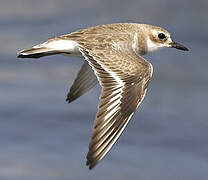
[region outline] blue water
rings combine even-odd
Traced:
[[[41,0],[34,1],[30,0],[3,1],[0,10],[0,51],[1,55],[0,64],[0,179],[4,180],[80,180],[91,179],[100,180],[113,179],[124,180],[128,179],[155,180],[208,180],[208,80],[208,60],[207,51],[208,43],[207,32],[208,2],[204,0],[194,1],[168,1],[160,0],[138,1],[134,0],[130,2],[117,0],[113,1],[98,1],[94,0],[76,1],[69,1],[61,0],[57,1]],[[173,49],[168,49],[145,56],[154,65],[154,73],[146,97],[119,140],[107,156],[90,172],[85,165],[85,160],[92,127],[96,112],[100,90],[99,85],[76,101],[70,104],[65,102],[66,95],[83,61],[75,58],[62,56],[52,56],[37,60],[21,60],[16,58],[16,53],[20,50],[42,42],[48,38],[67,33],[82,28],[97,24],[111,23],[113,22],[139,22],[159,25],[167,28],[173,35],[173,39],[182,43],[189,48],[190,52],[184,52]]]

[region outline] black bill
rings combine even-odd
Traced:
[[[171,47],[181,50],[185,51],[189,51],[189,49],[182,45],[173,41],[172,43],[171,41]]]

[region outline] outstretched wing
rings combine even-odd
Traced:
[[[104,49],[100,47],[87,48],[83,43],[80,48],[82,54],[92,67],[95,73],[102,88],[98,110],[94,124],[93,130],[89,147],[89,151],[87,155],[87,164],[91,170],[106,154],[111,148],[118,138],[128,123],[133,114],[145,95],[146,89],[152,74],[152,68],[151,64],[146,61],[141,57],[137,55],[133,50],[123,51],[118,48],[114,48],[106,45]]]
[[[89,66],[87,61],[85,61],[80,70],[71,88],[70,87],[70,92],[68,93],[66,101],[70,103],[82,95],[87,92],[95,86],[98,82],[97,78],[94,73],[94,72],[90,66]]]

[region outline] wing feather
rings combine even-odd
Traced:
[[[90,66],[89,66],[87,61],[85,61],[80,70],[71,88],[70,87],[70,92],[68,93],[66,101],[70,103],[79,97],[87,92],[95,86],[98,82],[97,78],[94,73],[94,72]]]
[[[149,63],[148,63],[139,56],[138,56],[133,52],[129,53],[128,56],[119,52],[111,52],[111,57],[114,53],[118,53],[115,55],[120,58],[119,60],[125,59],[127,57],[131,59],[135,59],[139,60],[138,63],[134,60],[134,65],[138,68],[132,67],[133,72],[127,73],[120,70],[119,63],[112,68],[107,65],[104,60],[111,61],[104,56],[103,55],[102,59],[95,55],[93,51],[88,49],[81,46],[80,51],[94,71],[102,88],[98,110],[94,124],[91,139],[89,146],[89,151],[87,155],[87,164],[91,170],[108,152],[119,137],[128,123],[145,94],[147,85],[148,85],[150,78],[151,71]]]

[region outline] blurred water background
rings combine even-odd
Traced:
[[[207,54],[208,42],[208,0],[133,0],[129,1],[115,0],[1,0],[0,5],[0,136],[0,180],[7,180],[104,180],[108,179],[121,180],[131,179],[150,180],[208,180],[208,58]],[[85,158],[87,151],[93,123],[97,109],[98,99],[100,92],[100,87],[98,86],[76,101],[70,104],[65,103],[66,94],[84,60],[70,57],[60,56],[45,57],[39,60],[22,60],[16,58],[16,53],[20,50],[42,42],[51,37],[68,33],[83,28],[95,25],[118,22],[132,22],[152,24],[164,27],[172,33],[172,38],[188,47],[190,51],[184,52],[173,49],[168,49],[145,56],[154,65],[154,74],[147,95],[119,140],[103,161],[90,172],[85,165]]]

